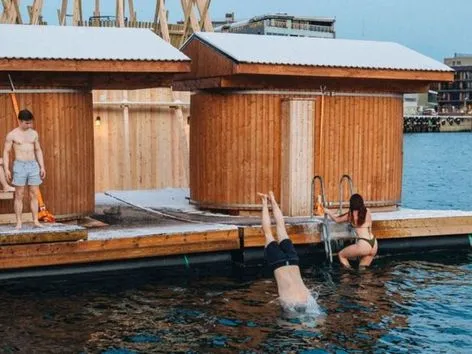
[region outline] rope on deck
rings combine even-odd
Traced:
[[[104,192],[104,194],[117,200],[134,208],[139,209],[146,212],[164,217],[175,220],[180,221],[199,224],[209,224],[206,222],[179,217],[162,212],[146,207],[140,206],[120,198],[108,193],[109,192]]]

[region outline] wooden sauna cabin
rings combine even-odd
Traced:
[[[8,74],[12,77],[20,107],[30,109],[35,117],[35,127],[38,131],[45,159],[47,175],[41,188],[47,207],[59,220],[67,218],[74,219],[93,212],[95,204],[94,173],[94,119],[92,115],[92,89],[135,89],[157,87],[169,87],[175,74],[190,71],[190,63],[187,57],[148,29],[50,26],[0,25],[0,134],[2,142],[8,132],[16,126],[15,114],[10,98],[11,89]],[[13,200],[0,200],[0,215],[13,213]],[[25,204],[25,213],[29,203]]]
[[[356,191],[363,195],[369,207],[394,209],[401,201],[402,177],[403,111],[403,94],[409,92],[426,92],[431,82],[453,80],[453,70],[443,64],[396,43],[335,39],[306,38],[220,33],[195,33],[180,50],[192,59],[191,73],[180,75],[174,89],[197,91],[191,98],[190,129],[190,200],[201,208],[235,211],[241,213],[261,208],[256,193],[273,190],[280,200],[286,215],[299,216],[311,214],[311,182],[315,175],[323,176],[326,199],[332,207],[339,204],[340,178],[346,174],[352,177]],[[343,200],[348,199],[348,188],[343,187]],[[317,184],[316,194],[321,193]]]

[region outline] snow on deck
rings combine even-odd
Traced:
[[[9,235],[30,234],[53,233],[59,233],[75,231],[81,230],[85,230],[85,228],[75,225],[68,225],[59,223],[47,224],[49,223],[44,223],[42,228],[36,227],[31,223],[24,223],[22,228],[20,230],[16,230],[14,224],[10,224],[0,225],[0,235],[4,236]]]
[[[189,188],[167,188],[165,189],[143,190],[117,191],[111,191],[106,193],[132,204],[140,207],[161,210],[172,210],[190,213],[196,213],[200,212],[195,206],[189,203]],[[456,217],[464,216],[472,217],[472,211],[450,210],[424,210],[400,208],[399,210],[388,212],[379,212],[373,213],[373,220],[387,220],[427,218]],[[102,193],[96,194],[96,201],[97,205],[125,205],[113,198]],[[207,212],[201,212],[209,215],[211,214]],[[212,214],[219,216],[221,214]]]
[[[199,211],[197,208],[189,203],[189,197],[190,193],[188,188],[167,188],[165,189],[143,190],[115,191],[108,191],[104,193],[96,193],[96,205],[124,205],[124,203],[119,200],[122,200],[128,203],[142,208],[161,209],[173,209],[178,211],[191,212]]]

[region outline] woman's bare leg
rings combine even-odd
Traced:
[[[271,226],[271,222],[268,207],[268,196],[265,194],[259,193],[257,194],[261,197],[262,205],[262,228],[265,238],[265,246],[266,246],[275,240],[272,234]]]
[[[278,241],[279,243],[285,239],[289,238],[288,234],[287,233],[283,215],[275,199],[274,193],[271,190],[269,193],[269,197],[271,202],[273,215],[276,222],[276,228]]]
[[[341,250],[338,254],[338,257],[340,264],[346,268],[351,268],[351,266],[348,259],[342,255],[342,251]]]
[[[369,256],[371,252],[371,249],[369,245],[363,241],[349,246],[343,249],[338,253],[338,257],[341,264],[349,269],[350,267],[349,259],[357,257],[362,257]]]
[[[359,267],[366,267],[370,266],[374,258],[374,256],[372,256],[368,255],[370,256],[365,256],[361,258],[359,263]]]

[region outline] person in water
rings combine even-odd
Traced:
[[[356,235],[356,243],[346,247],[338,253],[338,257],[341,264],[349,269],[350,267],[349,259],[357,257],[360,257],[359,267],[368,267],[372,262],[378,250],[378,244],[376,239],[372,232],[372,218],[371,213],[365,206],[363,198],[360,194],[353,194],[350,199],[350,204],[349,211],[341,215],[336,215],[331,211],[327,209],[325,211],[331,219],[337,223],[349,222]]]
[[[303,282],[299,266],[299,258],[293,244],[288,235],[286,229],[283,215],[275,199],[273,192],[267,194],[258,193],[262,201],[262,228],[265,238],[265,246],[264,255],[268,265],[272,268],[278,289],[279,299],[283,308],[286,313],[292,312],[301,313],[314,313],[318,311],[318,305],[308,289]],[[276,225],[277,242],[272,234],[271,223],[268,206],[270,201],[271,206]]]

